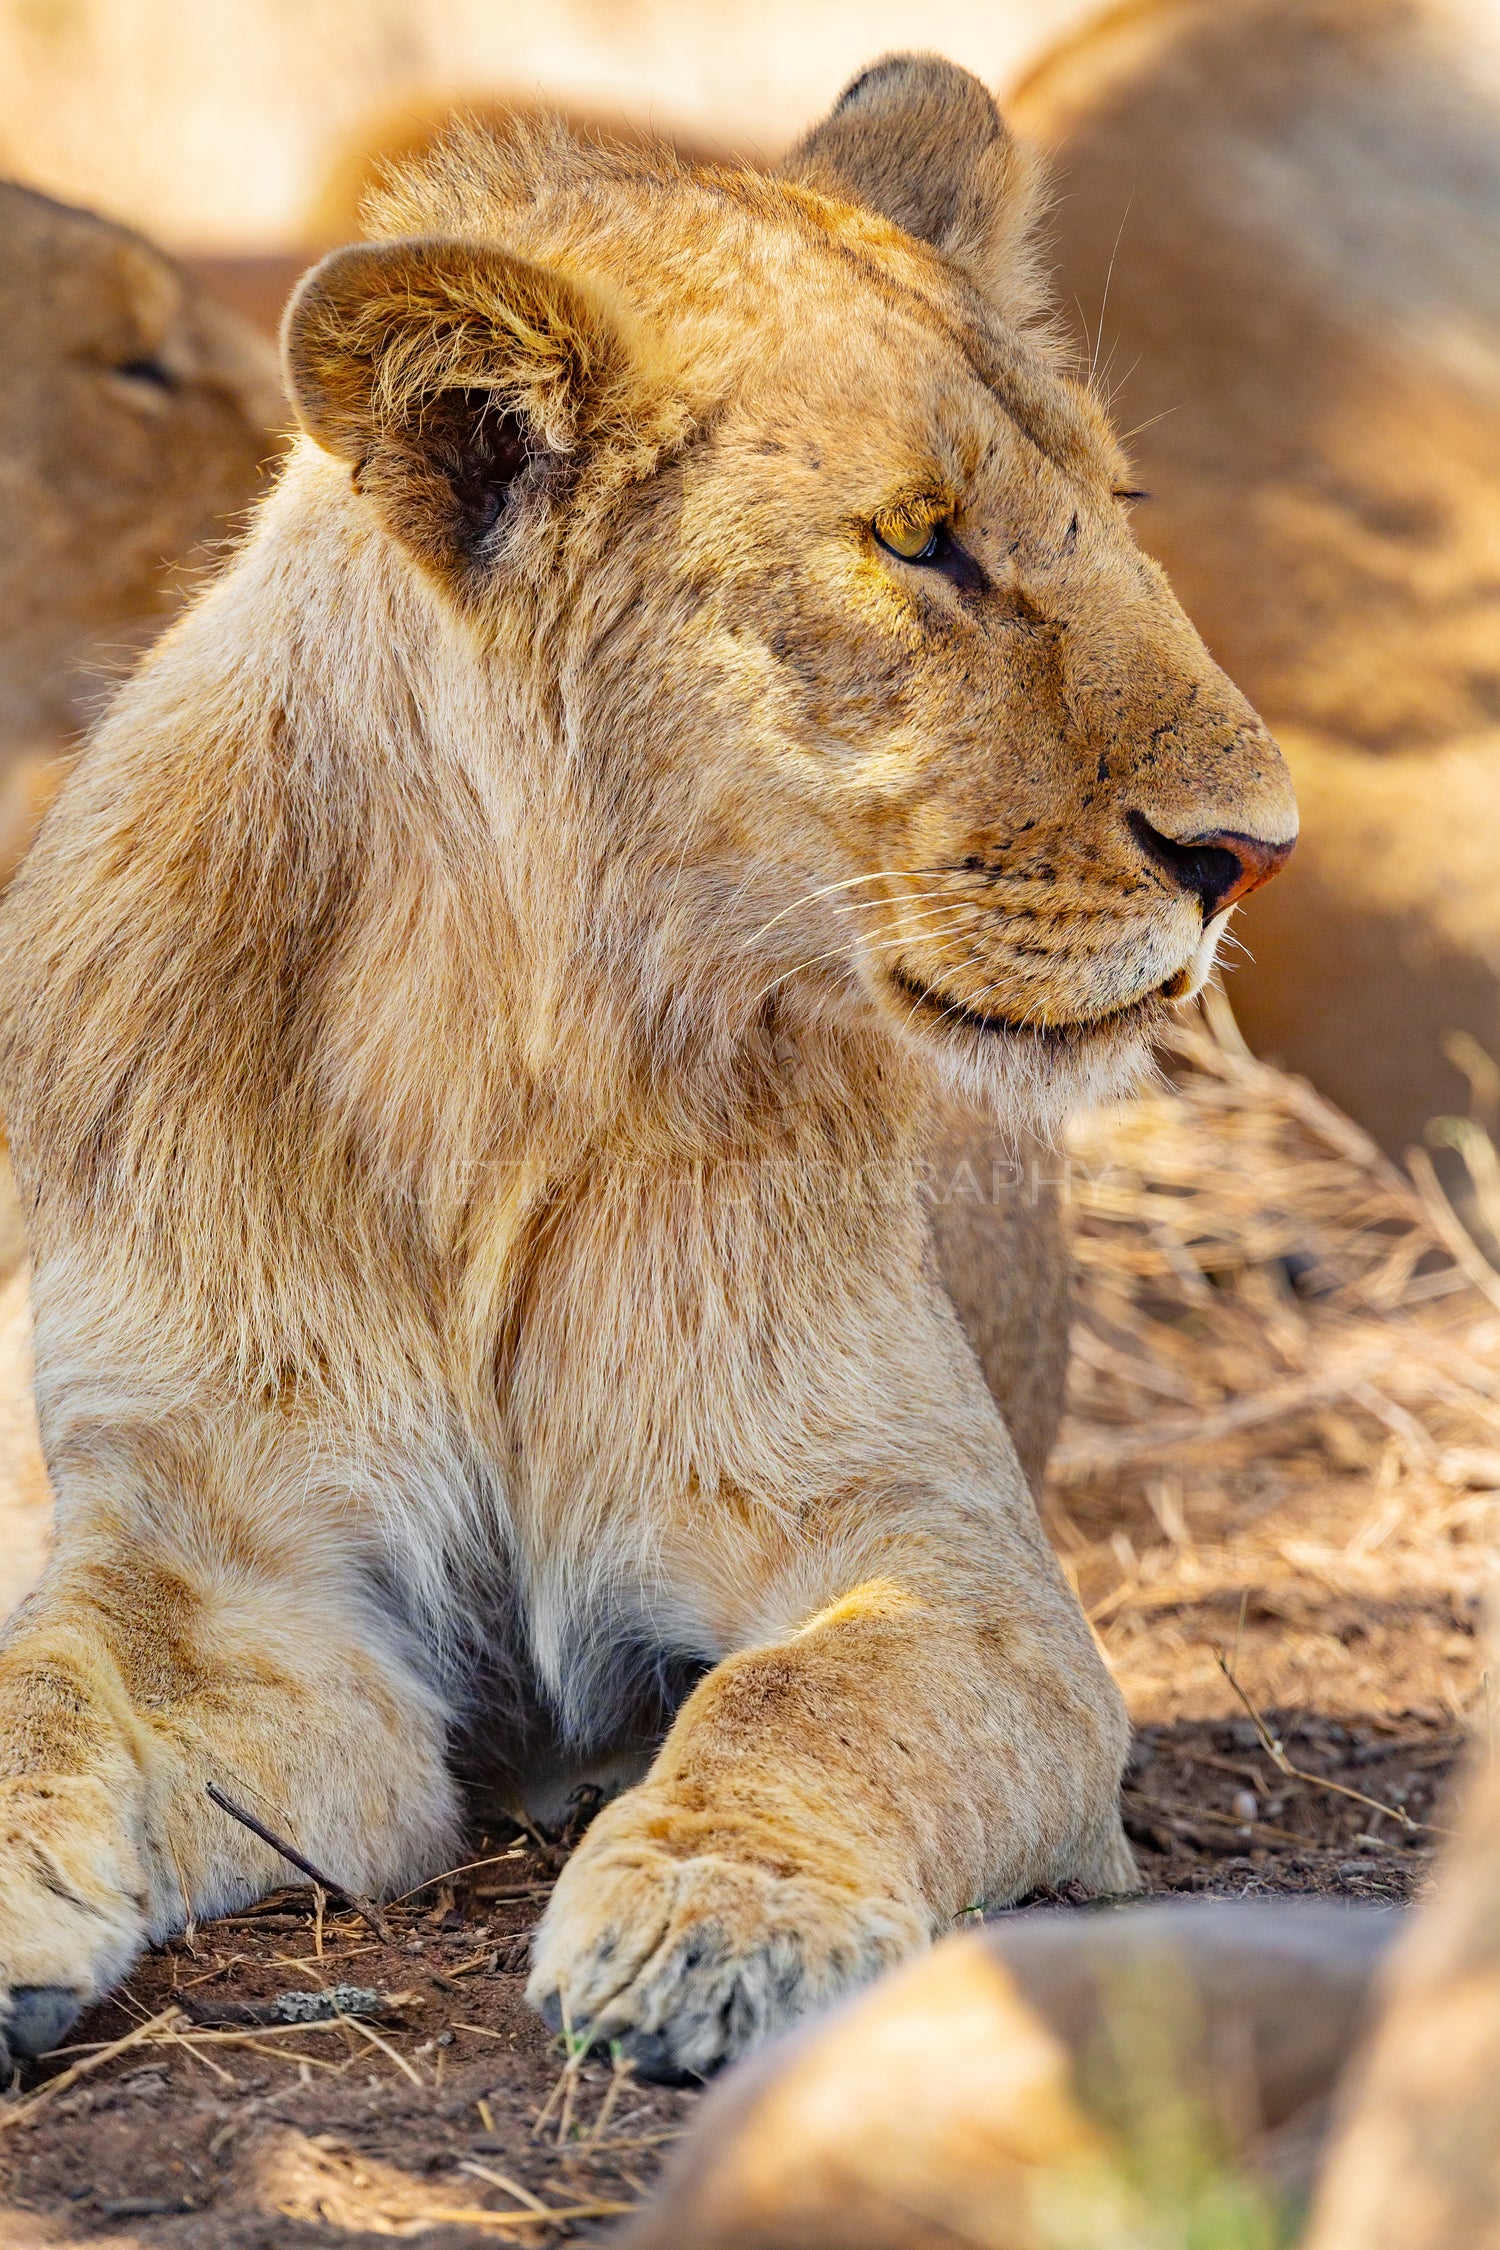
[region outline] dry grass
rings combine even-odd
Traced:
[[[516,2207],[496,2210],[423,2185],[399,2167],[334,2147],[294,2130],[282,2130],[261,2153],[260,2176],[263,2206],[285,2218],[340,2233],[410,2237],[449,2227],[530,2242],[572,2230],[575,2223],[626,2215],[635,2205],[616,2199],[574,2199],[551,2206],[485,2165],[466,2164],[461,2173],[499,2187],[516,2200]]]
[[[1172,1087],[1080,1122],[1069,1143],[1080,1277],[1069,1415],[1050,1477],[1048,1523],[1140,1721],[1233,1713],[1239,1708],[1215,1652],[1237,1642],[1235,1673],[1258,1704],[1344,1714],[1471,1714],[1487,1693],[1478,1623],[1486,1600],[1500,1486],[1500,1277],[1460,1221],[1421,1150],[1401,1170],[1307,1085],[1251,1058],[1220,995],[1177,1038]],[[1479,1214],[1493,1197],[1496,1151],[1478,1128],[1458,1132]]]

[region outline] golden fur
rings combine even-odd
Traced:
[[[187,276],[206,267],[217,290],[239,288],[249,315],[274,327],[301,266],[286,260],[199,260],[186,271],[130,231],[22,188],[0,184],[7,257],[0,266],[0,395],[8,469],[0,493],[0,882],[8,881],[64,775],[82,725],[122,663],[160,630],[203,568],[209,535],[252,498],[265,459],[282,448],[286,407],[273,354]],[[1060,1416],[1067,1338],[1067,1257],[1049,1152],[954,1108],[945,1110],[930,1157],[929,1193],[939,1270],[1002,1410],[1029,1482],[1036,1487]],[[32,1587],[44,1563],[51,1508],[31,1395],[24,1241],[7,1158],[0,1158],[0,1621]],[[387,159],[421,157],[438,134],[407,119]]]
[[[372,241],[325,260],[290,308],[286,367],[305,435],[235,563],[126,686],[47,823],[0,916],[4,1103],[33,1242],[38,1407],[58,1509],[57,1549],[0,1653],[0,1957],[13,2047],[41,2045],[154,1934],[256,1895],[285,1871],[203,1796],[217,1777],[354,1888],[401,1887],[455,1850],[457,1744],[497,1759],[519,1793],[665,1742],[569,1863],[536,1942],[534,1999],[652,2069],[704,2069],[942,1930],[967,1905],[1070,1877],[1111,1889],[1134,1880],[1116,1803],[1125,1714],[1032,1510],[1011,1444],[933,1275],[917,1163],[935,1080],[983,1092],[1009,1122],[1039,1124],[1134,1071],[1161,1010],[1206,973],[1226,896],[1289,849],[1295,811],[1276,749],[1131,540],[1106,420],[1036,327],[1021,166],[983,89],[940,62],[893,59],[857,81],[776,182],[537,134],[460,138],[382,198]]]
[[[0,687],[0,883],[9,877],[72,749],[120,668],[177,610],[209,550],[262,484],[264,463],[280,448],[287,415],[273,358],[255,333],[192,284],[178,266],[138,234],[14,184],[0,181]]]
[[[1437,1111],[1467,1109],[1470,1090],[1445,1049],[1457,1030],[1500,1059],[1500,662],[1500,107],[1494,95],[1494,27],[1462,0],[1134,0],[1060,46],[1016,92],[1016,120],[1055,154],[1059,191],[1053,218],[1061,301],[1082,311],[1150,502],[1138,526],[1211,648],[1278,731],[1304,805],[1303,841],[1289,876],[1251,904],[1239,933],[1248,949],[1228,988],[1252,1043],[1302,1071],[1399,1154]]]

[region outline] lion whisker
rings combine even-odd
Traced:
[[[783,973],[764,989],[768,991],[805,969],[830,959],[846,955],[849,950],[848,944],[835,947],[814,956],[806,957]],[[914,933],[908,928],[894,933],[886,938],[862,943],[861,951],[872,954],[906,943]],[[936,933],[938,942],[945,942],[943,932]]]
[[[830,910],[836,914],[852,916],[862,912],[867,913],[885,907],[903,911],[912,908],[929,907],[939,909],[954,909],[971,907],[978,911],[994,911],[987,902],[972,898],[934,898],[910,897],[891,900],[881,896],[842,901]]]
[[[821,886],[804,894],[779,911],[743,942],[742,950],[748,950],[780,922],[803,907],[831,894],[851,889],[861,884],[883,880],[898,881],[924,875],[942,874],[945,870],[931,866],[897,870],[880,869]]]
[[[909,910],[902,913],[901,927],[890,937],[876,940],[849,939],[816,955],[805,957],[782,973],[767,990],[797,974],[801,969],[845,953],[851,944],[861,943],[866,951],[876,951],[893,944],[904,942],[907,938],[950,922],[957,922],[972,908],[974,901],[960,901],[915,911]]]
[[[925,924],[947,920],[957,921],[974,908],[974,902],[960,901],[926,907],[902,910],[902,927],[909,932],[917,929]]]
[[[846,944],[831,948],[817,955],[804,958],[790,967],[757,991],[752,1002],[752,1010],[783,984],[804,971],[827,960],[849,956],[850,946]],[[865,954],[873,954],[907,943],[913,933],[910,929],[903,929],[884,939],[862,944],[861,949]],[[940,930],[935,940],[941,945],[949,941]]]

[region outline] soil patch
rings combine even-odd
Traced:
[[[1452,1726],[1413,1713],[1346,1723],[1319,1715],[1273,1712],[1262,1717],[1292,1774],[1284,1771],[1249,1720],[1146,1725],[1137,1735],[1124,1792],[1125,1822],[1151,1889],[1237,1895],[1304,1893],[1404,1905],[1420,1892],[1448,1825],[1450,1784],[1463,1763],[1464,1736]]]
[[[320,1927],[308,1891],[280,1892],[254,1912],[206,1926],[149,1954],[118,1998],[92,2012],[29,2082],[20,2102],[107,2043],[180,2011],[0,2133],[0,2235],[9,2249],[292,2250],[418,2235],[435,2246],[605,2238],[648,2188],[696,2102],[692,2091],[639,2086],[603,2058],[569,2059],[523,2002],[528,1937],[568,1847],[519,1838],[475,1847],[484,1864],[386,1910],[394,1943],[381,1945],[353,1914],[326,1912]],[[1418,1714],[1352,1722],[1274,1711],[1264,1721],[1305,1781],[1281,1773],[1250,1720],[1160,1723],[1140,1729],[1126,1787],[1127,1821],[1150,1889],[1241,1896],[1288,1891],[1402,1903],[1415,1895],[1428,1873],[1462,1736],[1455,1727]],[[285,1996],[335,1993],[349,2009],[379,1998],[380,2014],[321,2023],[275,2021],[275,2010],[300,2012]],[[577,2219],[527,2214],[526,2198]],[[1336,1793],[1333,1782],[1389,1809]]]
[[[90,2075],[0,2131],[0,2235],[9,2250],[83,2242],[193,2250],[286,2250],[295,2245],[421,2234],[436,2245],[483,2240],[543,2242],[595,2230],[639,2200],[693,2102],[690,2093],[635,2085],[603,2058],[571,2061],[523,2001],[529,1936],[568,1848],[523,1838],[475,1845],[484,1863],[384,1911],[393,1943],[381,1943],[356,1915],[328,1910],[319,1922],[310,1891],[279,1892],[254,1911],[205,1926],[148,1954],[119,1995],[87,2016],[30,2082],[39,2087],[106,2044],[176,2011]],[[323,2022],[277,2021],[310,2005],[291,1996],[329,1993],[345,2012]],[[528,2207],[541,2204],[595,2215],[553,2224]]]

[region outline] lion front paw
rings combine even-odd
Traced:
[[[564,1871],[538,1932],[528,1997],[554,2027],[597,2044],[616,2042],[641,2076],[668,2080],[706,2076],[768,2036],[874,1978],[883,1968],[926,1945],[930,1931],[920,1911],[907,1901],[756,1854],[751,1843],[694,1851],[683,1837],[675,1850],[671,1817],[631,1796],[601,1816]]]
[[[102,1784],[89,1779],[0,1781],[0,2073],[7,2075],[14,2061],[34,2057],[57,2045],[78,2015],[125,1974],[146,1940],[144,1882],[138,1855],[126,1837]]]

